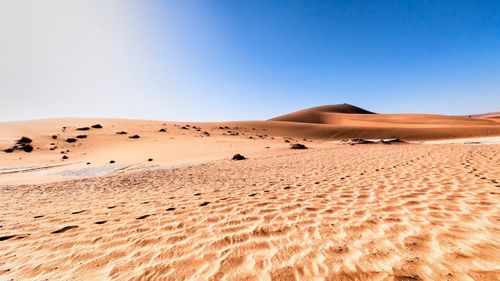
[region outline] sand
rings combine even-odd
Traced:
[[[500,160],[499,147],[491,145],[409,145],[370,145],[364,146],[334,145],[299,151],[282,151],[276,154],[243,161],[223,160],[207,164],[177,169],[150,171],[48,184],[5,187],[0,190],[1,228],[0,257],[0,278],[22,280],[60,279],[95,280],[146,280],[150,279],[181,280],[342,280],[350,279],[379,280],[390,278],[398,280],[496,280],[500,277],[500,229],[499,188]]]
[[[459,136],[476,135],[475,141],[443,141],[441,137],[432,138],[439,130],[432,126],[405,128],[409,133],[426,132],[424,136],[403,144],[374,144],[352,145],[342,142],[331,142],[332,125],[287,121],[259,121],[212,123],[177,123],[141,120],[93,119],[60,119],[0,123],[0,148],[6,148],[23,135],[33,139],[34,152],[0,153],[0,280],[500,280],[500,144],[490,140],[499,138],[491,129],[487,140],[482,125]],[[75,128],[100,123],[104,128],[78,132]],[[65,139],[85,133],[88,137],[69,144]],[[293,150],[288,147],[295,142],[305,144],[309,149]],[[354,134],[376,131],[376,125],[367,130],[358,125]],[[241,161],[230,160],[236,152],[248,158]],[[135,134],[141,135],[138,139],[127,138]],[[114,134],[123,130],[127,135]]]

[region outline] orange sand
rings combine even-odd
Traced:
[[[326,118],[328,124],[290,121],[259,121],[216,123],[166,123],[157,121],[98,119],[69,119],[0,123],[0,149],[8,147],[23,135],[33,138],[34,152],[0,153],[0,280],[355,280],[500,280],[500,144],[382,144],[354,145],[326,142],[341,136],[384,137],[388,133],[400,132],[420,139],[441,139],[445,136],[464,137],[500,136],[498,122],[476,118],[468,123],[459,117],[333,113]],[[291,150],[286,141],[307,144],[308,150]],[[77,132],[75,128],[100,123],[104,128]],[[63,140],[84,133],[88,138],[69,144]],[[249,158],[243,161],[229,160],[237,152]],[[332,120],[340,120],[350,125],[332,125]],[[128,135],[115,135],[116,131],[127,131]],[[469,130],[456,130],[467,123]],[[141,135],[139,139],[128,139],[133,134]],[[51,140],[51,134],[58,134],[57,140]]]

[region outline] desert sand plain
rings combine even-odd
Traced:
[[[0,150],[11,148],[23,136],[30,138],[33,151],[26,152],[19,148],[9,153],[0,152],[0,280],[387,280],[500,280],[500,122],[497,114],[466,117],[417,114],[372,114],[359,108],[345,104],[313,108],[268,120],[212,123],[108,119],[55,119],[0,123]],[[388,139],[398,137],[406,143],[352,145],[340,139]],[[293,143],[305,144],[309,149],[289,149]],[[236,152],[244,155],[247,160],[235,161],[231,159]]]

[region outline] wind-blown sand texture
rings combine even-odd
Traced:
[[[498,280],[500,276],[500,180],[500,151],[498,145],[376,145],[360,146],[336,145],[331,147],[297,151],[288,151],[264,157],[235,162],[228,160],[179,169],[151,171],[49,184],[6,187],[0,190],[1,229],[0,256],[0,278],[22,280],[60,279],[99,280],[107,278],[118,280],[296,280],[381,280],[389,278],[400,280]]]
[[[500,146],[496,141],[500,135],[500,123],[486,118],[419,115],[386,115],[363,112],[348,105],[315,108],[278,118],[286,120],[209,123],[179,123],[137,120],[99,119],[66,119],[0,123],[0,149],[10,148],[22,135],[32,138],[34,150],[30,153],[18,150],[11,153],[0,152],[0,280],[455,280],[500,280]],[[416,136],[413,143],[391,144],[350,144],[336,140],[346,136],[372,138]],[[292,151],[289,144],[304,143],[309,149]],[[249,159],[240,161],[230,160],[237,152]],[[82,134],[87,136],[69,144],[66,140]],[[476,137],[471,140],[442,140],[450,136],[457,138]],[[100,123],[104,128],[76,129]]]

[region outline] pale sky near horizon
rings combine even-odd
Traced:
[[[61,117],[106,117],[152,119],[179,121],[252,120],[265,119],[309,107],[327,104],[348,103],[379,113],[432,113],[458,115],[500,111],[500,1],[239,1],[185,0],[181,1],[81,0],[0,0],[0,121]]]

